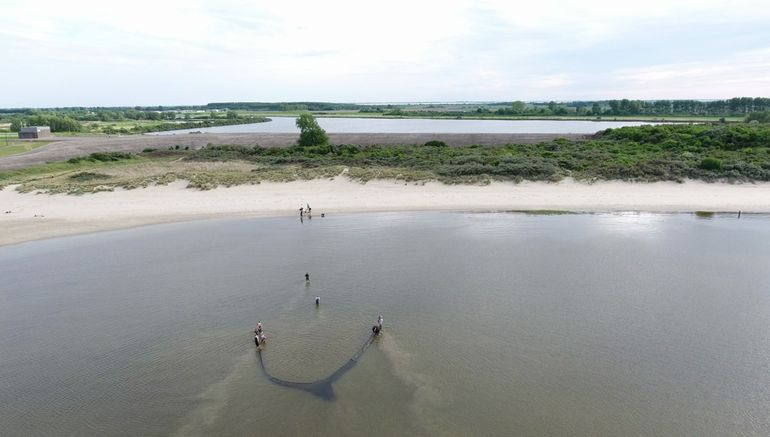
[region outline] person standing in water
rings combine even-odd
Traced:
[[[316,296],[315,298],[315,302],[316,306],[319,306],[320,302],[320,296]]]
[[[261,321],[258,321],[258,322],[255,329],[255,333],[257,334],[261,334],[263,329],[262,326]]]
[[[309,273],[306,272],[305,277],[306,281],[309,281],[310,279]]]
[[[384,320],[382,315],[381,313],[378,317],[377,323],[378,325],[379,330],[381,330],[382,329],[383,321]]]

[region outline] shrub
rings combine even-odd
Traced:
[[[104,162],[108,162],[117,161],[125,159],[132,159],[133,155],[129,153],[125,152],[97,152],[89,155],[88,160],[95,161]]]
[[[134,157],[132,154],[124,152],[95,152],[86,157],[76,157],[70,158],[67,162],[71,164],[75,164],[79,163],[83,161],[98,162],[108,162],[117,161],[125,159],[131,159]]]
[[[89,181],[97,179],[104,179],[111,178],[111,176],[105,174],[93,172],[82,172],[69,176],[69,179],[74,181],[83,182]]]
[[[716,158],[708,157],[702,160],[699,165],[700,169],[716,171],[722,169],[722,161]]]

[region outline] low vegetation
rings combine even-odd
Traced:
[[[592,139],[581,141],[562,139],[534,145],[511,144],[503,147],[468,146],[451,148],[439,140],[416,146],[369,146],[321,144],[276,148],[212,145],[196,150],[146,150],[138,155],[121,152],[97,153],[64,162],[0,173],[0,186],[19,184],[22,191],[40,190],[44,191],[78,193],[108,190],[118,187],[131,188],[186,179],[190,187],[201,189],[273,181],[288,181],[332,177],[340,175],[363,182],[375,179],[387,179],[419,183],[433,180],[448,183],[484,184],[493,181],[557,181],[567,177],[582,181],[615,180],[647,182],[696,180],[737,182],[770,181],[770,124],[749,124],[671,125],[628,127],[601,132]]]
[[[0,135],[0,158],[7,156],[18,154],[30,151],[50,143],[49,141],[31,141],[27,140],[23,141],[17,139],[15,133],[13,138],[6,138]]]

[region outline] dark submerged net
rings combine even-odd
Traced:
[[[349,360],[334,372],[325,378],[310,382],[304,382],[288,381],[272,376],[268,371],[265,365],[261,350],[257,349],[257,356],[262,370],[266,377],[274,384],[281,386],[305,391],[328,401],[334,400],[336,396],[333,389],[332,384],[342,377],[343,375],[356,365],[361,357],[372,343],[376,335],[372,332],[363,344]]]

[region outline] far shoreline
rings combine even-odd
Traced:
[[[539,182],[494,182],[488,185],[448,185],[436,182],[412,184],[390,180],[377,180],[362,184],[341,176],[332,179],[246,185],[202,191],[186,188],[186,182],[180,181],[167,185],[130,190],[119,190],[77,196],[62,194],[20,194],[12,186],[0,191],[0,230],[0,247],[29,241],[160,224],[210,219],[288,217],[298,215],[298,206],[310,203],[317,218],[322,213],[330,215],[360,213],[438,211],[468,213],[500,212],[547,213],[692,213],[702,211],[717,213],[770,213],[770,183],[736,184],[702,182],[698,181],[639,183],[613,181],[589,183],[576,182],[569,179],[557,183]]]

